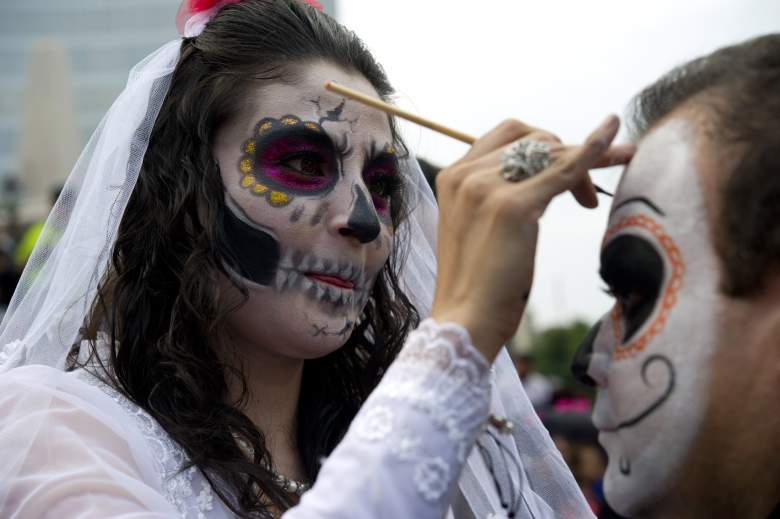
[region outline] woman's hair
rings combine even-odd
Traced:
[[[293,501],[274,480],[263,435],[241,410],[247,396],[246,382],[239,368],[222,363],[217,353],[228,347],[226,317],[237,307],[218,289],[228,266],[238,271],[221,235],[225,191],[212,151],[216,131],[245,108],[242,104],[262,81],[289,81],[288,67],[322,60],[362,74],[384,99],[393,92],[383,71],[359,39],[328,16],[297,0],[247,0],[223,8],[197,37],[185,39],[169,91],[154,126],[142,168],[121,223],[108,269],[82,333],[90,341],[92,358],[97,357],[96,335],[106,333],[110,342],[103,377],[151,415],[188,454],[189,466],[197,465],[225,503],[241,516],[289,508]],[[360,322],[344,346],[327,356],[305,362],[298,413],[298,446],[307,477],[316,478],[320,460],[338,444],[356,413],[399,350],[407,334],[420,321],[417,312],[400,289],[397,274],[403,247],[396,239],[391,256],[378,277]],[[228,377],[236,377],[244,391],[238,401],[230,401]],[[255,450],[254,462],[250,462],[238,447],[233,434],[240,436]],[[397,228],[407,211],[395,206],[392,216]],[[403,148],[393,125],[396,144]],[[246,300],[247,289],[237,285]]]

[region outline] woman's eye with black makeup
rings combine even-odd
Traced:
[[[374,195],[383,198],[389,198],[396,194],[400,186],[398,182],[397,177],[394,173],[383,173],[377,173],[370,183],[369,188]]]
[[[609,242],[602,252],[600,275],[608,287],[607,292],[615,298],[624,323],[625,333],[623,341],[627,342],[638,331],[651,315],[658,299],[664,278],[664,264],[660,254],[654,245],[642,237],[631,235],[622,235]]]
[[[312,177],[322,177],[326,175],[325,166],[325,161],[317,155],[312,153],[306,153],[302,154],[296,154],[279,161],[282,165],[302,175]]]

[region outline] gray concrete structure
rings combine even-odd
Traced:
[[[40,115],[25,115],[25,110],[36,104],[30,95],[62,89],[64,95],[57,97],[64,102],[72,98],[73,107],[61,111],[75,113],[75,124],[57,124],[63,128],[75,126],[77,148],[83,146],[102,116],[125,83],[129,69],[142,58],[165,41],[176,37],[174,20],[179,0],[3,0],[0,4],[0,122],[0,176],[23,174],[21,180],[28,192],[39,189],[47,193],[68,174],[69,166],[57,166],[57,171],[33,172],[34,186],[25,180],[31,146],[27,141],[37,133],[25,120],[40,120]],[[71,84],[29,86],[29,81],[47,77],[38,58],[33,66],[31,59],[33,48],[45,38],[63,50],[64,65],[54,51],[55,66],[67,72],[55,74]],[[49,185],[40,184],[50,177]]]
[[[163,43],[177,36],[174,19],[181,0],[0,0],[0,198],[2,198],[2,178],[23,173],[22,150],[30,147],[22,142],[22,134],[30,135],[29,129],[23,132],[25,99],[30,99],[27,85],[32,47],[43,38],[55,41],[63,49],[71,84],[62,86],[64,91],[71,90],[74,106],[77,147],[82,147],[114,99],[124,86],[130,67]],[[336,0],[321,0],[326,12],[336,15]],[[69,171],[52,171],[52,186],[64,179]]]

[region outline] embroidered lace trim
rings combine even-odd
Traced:
[[[367,403],[355,423],[358,436],[365,441],[391,441],[391,451],[397,460],[414,464],[412,479],[420,496],[427,501],[439,502],[445,497],[454,474],[465,461],[475,438],[487,418],[489,406],[489,366],[485,359],[473,346],[466,330],[454,323],[439,324],[428,318],[409,336],[403,349]],[[402,422],[392,401],[405,403],[428,417],[439,430],[445,432],[452,445],[458,466],[454,467],[440,455],[426,454],[425,441]]]
[[[107,385],[86,370],[80,369],[75,372],[81,380],[100,389],[119,405],[134,421],[150,448],[166,500],[175,506],[182,518],[191,517],[205,519],[207,512],[213,510],[214,495],[208,481],[200,474],[195,466],[182,470],[188,459],[182,448],[174,442],[161,426],[144,410],[129,400],[114,388]],[[199,481],[199,492],[194,487],[194,479]]]

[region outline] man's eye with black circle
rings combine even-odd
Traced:
[[[608,287],[607,292],[616,299],[625,326],[624,343],[629,341],[648,319],[656,306],[664,278],[664,262],[656,247],[646,239],[632,235],[621,235],[608,243],[601,253],[601,262],[600,275]]]

